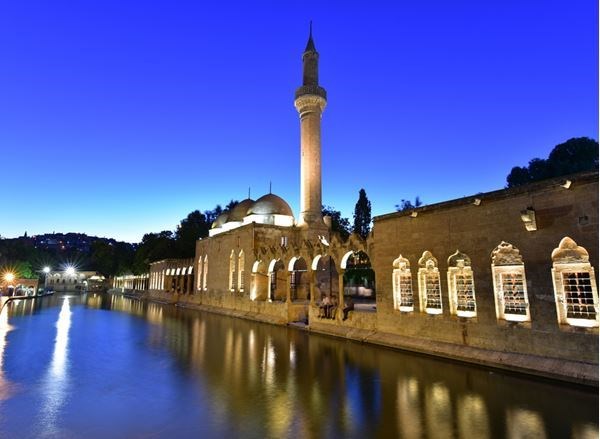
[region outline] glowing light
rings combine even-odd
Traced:
[[[65,269],[65,273],[70,276],[76,275],[75,274],[76,271],[74,266],[67,266]]]
[[[4,280],[8,282],[12,282],[15,278],[15,274],[11,272],[8,272],[4,274]]]
[[[46,266],[43,268],[43,272],[46,274],[50,273],[51,270],[50,267]]]

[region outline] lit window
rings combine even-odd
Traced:
[[[245,259],[244,252],[245,251],[241,250],[238,257],[238,288],[240,292],[244,292],[245,274]]]
[[[437,266],[437,261],[429,251],[425,251],[419,261],[419,269],[418,274],[420,306],[421,310],[429,314],[442,314],[442,304],[440,280],[440,275]]]
[[[229,283],[230,291],[234,291],[235,289],[235,283],[236,279],[235,274],[235,254],[234,250],[232,250],[230,255],[229,274]]]
[[[412,285],[412,277],[410,269],[410,264],[408,260],[400,255],[393,263],[393,290],[394,308],[404,312],[412,312],[414,309]]]
[[[448,283],[449,295],[450,313],[462,317],[472,317],[476,316],[475,288],[474,289],[473,273],[471,267],[471,260],[467,255],[457,251],[448,258]]]
[[[564,237],[559,245],[552,253],[553,266],[552,273],[558,319],[560,324],[568,324],[573,326],[592,327],[598,327],[598,296],[594,270],[590,264],[588,252],[569,237]]]
[[[492,260],[492,265],[493,283],[495,295],[495,302],[497,318],[503,320],[521,322],[530,321],[530,316],[524,265],[519,250],[511,244],[503,241],[491,254]]]

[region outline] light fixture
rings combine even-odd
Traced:
[[[416,211],[412,211],[414,212],[411,212],[410,216],[414,218],[416,218],[418,216],[418,212]]]
[[[572,181],[568,179],[566,179],[561,182],[561,186],[566,189],[569,189],[572,183]]]
[[[473,205],[478,206],[481,204],[481,199],[479,198],[475,198],[472,202]]]
[[[50,273],[51,270],[50,267],[46,266],[43,268],[43,272],[46,274]]]

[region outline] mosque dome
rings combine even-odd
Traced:
[[[228,217],[226,221],[229,222],[238,222],[243,221],[243,219],[246,215],[248,211],[253,205],[255,201],[249,198],[238,203],[229,213]]]
[[[228,221],[229,215],[229,211],[223,211],[215,220],[212,224],[211,229],[219,228],[220,227]]]
[[[256,200],[252,206],[247,211],[247,215],[283,215],[293,217],[293,212],[287,202],[277,195],[269,193]]]

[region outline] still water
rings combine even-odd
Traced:
[[[327,337],[309,335],[301,331],[128,299],[120,296],[90,294],[81,296],[58,296],[8,303],[0,314],[0,438],[136,438],[237,437],[252,438],[311,437],[500,438],[598,438],[598,392],[531,379]]]

